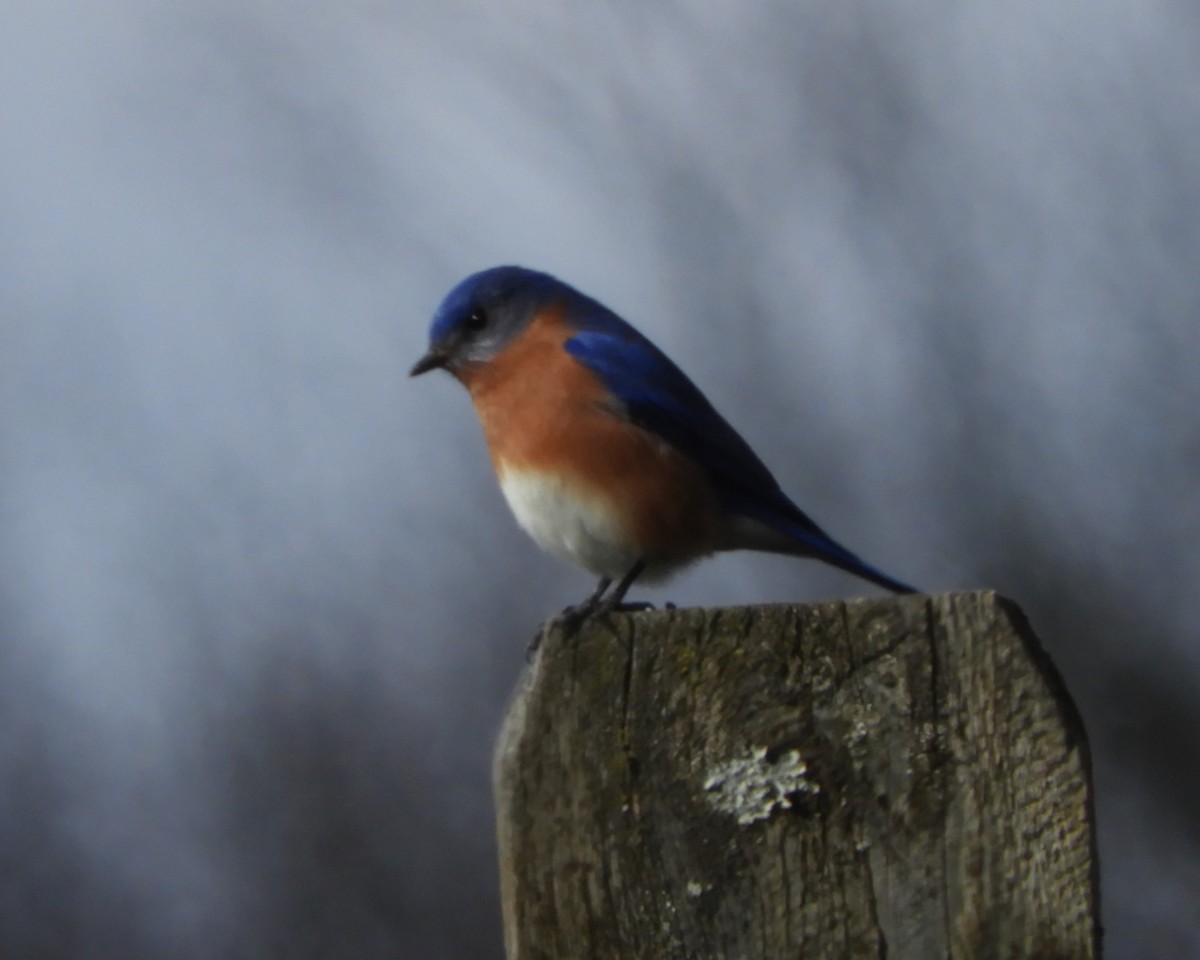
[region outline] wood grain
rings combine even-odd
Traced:
[[[573,637],[551,627],[512,704],[496,748],[495,781],[503,911],[508,960],[843,958],[1091,958],[1099,955],[1098,895],[1085,732],[1060,680],[1016,606],[988,592],[819,604],[621,614],[588,624]]]

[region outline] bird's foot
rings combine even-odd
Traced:
[[[575,634],[586,621],[595,617],[600,617],[612,612],[624,613],[645,611],[657,609],[653,603],[645,601],[621,601],[609,602],[609,598],[594,600],[590,598],[582,603],[564,608],[545,628],[539,630],[529,642],[526,652],[527,662],[531,660],[540,647],[546,633],[552,626],[560,626],[568,637]],[[674,609],[675,605],[668,602],[664,609]]]
[[[612,581],[610,577],[602,576],[593,592],[580,604],[565,608],[552,623],[561,627],[567,636],[574,635],[586,620],[613,612],[633,612],[654,609],[653,604],[646,602],[623,602],[624,595],[645,567],[644,561],[639,560],[610,592]],[[527,649],[527,659],[531,659],[538,649],[544,636],[545,629],[534,637]]]
[[[635,612],[656,609],[653,603],[642,601],[624,601],[611,597],[601,599],[589,600],[577,605],[565,608],[556,619],[568,633],[573,633],[587,620],[614,612]]]
[[[593,597],[579,604],[564,608],[556,619],[568,635],[575,633],[584,622],[593,616],[607,612],[607,606],[604,601]]]
[[[601,603],[594,598],[590,598],[582,603],[564,608],[551,622],[545,625],[536,633],[527,646],[526,653],[526,661],[531,662],[541,645],[547,632],[555,626],[560,626],[568,636],[573,635],[587,618],[597,613]]]

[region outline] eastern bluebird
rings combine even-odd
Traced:
[[[450,291],[432,319],[429,351],[411,368],[413,377],[442,366],[460,381],[471,395],[503,493],[519,524],[543,548],[600,576],[597,588],[568,614],[579,618],[618,607],[634,580],[655,581],[713,552],[746,549],[814,557],[897,593],[916,590],[880,572],[834,541],[786,496],[766,466],[690,380],[659,348],[609,309],[550,275],[510,265],[471,274]]]

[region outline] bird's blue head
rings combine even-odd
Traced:
[[[442,366],[453,373],[468,364],[484,363],[493,358],[526,329],[532,320],[549,302],[571,292],[569,288],[550,275],[515,266],[499,266],[469,276],[448,292],[431,321],[429,350],[411,369],[412,377]]]

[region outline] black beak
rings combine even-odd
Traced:
[[[435,348],[431,348],[410,370],[410,377],[418,376],[431,370],[445,366],[448,359],[446,355]]]

